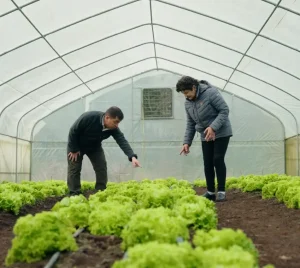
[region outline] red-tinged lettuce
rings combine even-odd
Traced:
[[[258,258],[259,256],[258,251],[255,246],[251,239],[247,237],[243,231],[239,229],[235,230],[228,228],[224,228],[220,230],[213,229],[208,232],[201,230],[197,230],[195,234],[193,239],[193,243],[196,247],[200,247],[204,250],[215,248],[219,248],[228,249],[235,245],[240,246],[244,250],[248,252],[253,256],[254,260],[258,263]]]
[[[176,243],[178,238],[187,239],[189,236],[189,232],[187,226],[187,222],[183,218],[179,217],[175,217],[172,210],[161,207],[157,208],[141,209],[136,212],[132,217],[121,233],[121,238],[123,239],[122,248],[126,249],[135,245],[144,243],[152,241],[156,241],[164,243]]]
[[[29,215],[19,218],[15,225],[13,230],[15,237],[12,241],[12,246],[9,251],[5,261],[7,266],[17,262],[25,262],[30,263],[41,260],[51,253],[58,251],[68,250],[73,251],[77,250],[76,242],[72,235],[75,230],[74,228],[68,228],[60,219],[56,212],[44,212],[34,215],[36,216]]]

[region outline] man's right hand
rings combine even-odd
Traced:
[[[73,163],[75,159],[76,162],[77,160],[77,159],[80,154],[80,152],[72,153],[71,151],[68,155],[70,161],[71,160]]]
[[[186,155],[190,152],[189,149],[190,146],[188,144],[184,144],[180,153],[180,155],[183,153]]]

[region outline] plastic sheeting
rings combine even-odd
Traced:
[[[174,88],[179,76],[171,73],[154,71],[122,82],[98,92],[65,107],[42,120],[36,126],[34,131],[32,177],[33,180],[42,180],[50,178],[57,179],[67,179],[67,167],[66,144],[69,128],[81,113],[87,110],[104,110],[113,105],[117,105],[123,110],[125,117],[120,125],[121,129],[139,157],[142,167],[134,170],[124,154],[112,138],[106,140],[103,144],[107,159],[109,176],[109,181],[122,181],[130,179],[153,178],[171,176],[192,180],[199,177],[204,178],[200,136],[196,134],[190,153],[187,157],[179,155],[185,130],[186,118],[183,95],[176,92]],[[230,108],[230,118],[233,126],[234,134],[226,157],[228,169],[228,176],[236,176],[249,173],[264,174],[276,172],[281,173],[285,172],[284,149],[284,129],[282,123],[276,118],[263,110],[226,92],[222,93]],[[142,120],[142,88],[173,88],[173,119]],[[82,179],[91,180],[95,179],[94,171],[87,157],[85,156],[82,173]],[[59,132],[57,128],[58,121],[60,125]]]
[[[282,120],[285,128],[285,139],[299,134],[300,112],[300,93],[298,89],[300,85],[300,72],[298,66],[300,59],[300,32],[299,1],[283,0],[261,1],[243,0],[217,1],[169,0],[117,0],[113,1],[51,0],[20,0],[16,1],[2,0],[0,4],[0,27],[1,33],[0,54],[0,92],[2,97],[0,107],[0,133],[28,140],[33,127],[40,119],[72,101],[123,80],[154,69],[159,70],[163,69],[182,74],[194,74],[202,77],[219,87],[268,109]]]
[[[274,115],[282,124],[271,126],[284,137],[279,142],[300,134],[300,71],[299,67],[300,57],[300,0],[220,0],[212,1],[198,0],[124,0],[104,1],[92,0],[88,1],[78,0],[0,0],[0,29],[1,33],[0,52],[0,134],[31,141],[33,130],[48,128],[51,116],[45,121],[44,118],[72,102],[82,103],[84,111],[90,109],[96,99],[119,83],[137,75],[151,71],[166,71],[198,77],[209,81],[221,89],[260,107]],[[142,124],[136,109],[139,107],[135,100],[130,101],[125,98],[126,106],[131,107],[134,120],[126,128],[133,137]],[[49,138],[58,136],[63,123],[57,118],[52,130],[45,137],[51,142],[63,141],[64,139]],[[258,127],[260,117],[252,122],[252,128],[256,130],[253,137],[270,135]],[[177,142],[180,138],[170,137],[161,131],[155,140]],[[113,104],[118,98],[108,94],[107,103]],[[183,118],[175,118],[172,122],[185,122]],[[131,88],[133,97],[136,93],[135,86]],[[175,128],[170,127],[173,132],[183,133]],[[261,140],[252,138],[251,142],[257,142]],[[11,158],[9,162],[16,162],[16,158]],[[241,106],[239,112],[245,108],[246,104]],[[6,155],[15,156],[11,152]]]
[[[0,181],[8,181],[15,182],[23,180],[29,180],[30,176],[30,157],[31,145],[29,142],[21,140],[16,141],[16,139],[11,137],[0,135]]]

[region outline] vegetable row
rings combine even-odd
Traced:
[[[19,218],[13,229],[15,236],[12,242],[12,246],[6,258],[6,266],[18,262],[34,262],[45,258],[56,251],[76,251],[78,247],[72,235],[77,228],[85,228],[94,235],[114,235],[122,238],[121,246],[125,253],[123,259],[115,262],[112,268],[143,267],[185,267],[189,268],[214,267],[238,267],[249,268],[258,267],[259,254],[253,243],[242,230],[235,230],[227,228],[218,230],[215,204],[203,197],[196,195],[192,184],[186,181],[172,178],[152,180],[132,181],[121,183],[108,183],[107,189],[92,195],[87,199],[82,195],[64,198],[53,207],[51,211],[38,213],[34,216],[30,215]]]

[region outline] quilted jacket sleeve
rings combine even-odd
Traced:
[[[210,89],[210,102],[213,107],[218,111],[218,115],[215,119],[211,124],[210,126],[214,131],[218,131],[222,126],[227,119],[229,114],[229,108],[224,99],[220,93],[217,89],[213,87],[213,88]]]
[[[191,117],[186,108],[187,121],[185,134],[184,139],[184,144],[189,144],[187,145],[191,146],[195,133],[195,127],[196,123],[195,122]]]

